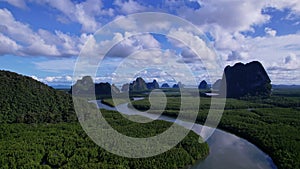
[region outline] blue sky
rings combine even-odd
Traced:
[[[13,71],[22,74],[27,75],[50,85],[70,85],[74,79],[73,74],[76,61],[86,42],[91,39],[96,31],[117,18],[140,12],[161,12],[171,14],[185,19],[193,24],[204,33],[224,66],[240,62],[246,63],[255,60],[262,62],[270,77],[273,84],[300,84],[300,2],[296,0],[283,1],[259,0],[230,0],[208,1],[204,0],[178,1],[134,1],[74,0],[0,0],[0,69]],[[138,36],[133,36],[116,46],[110,54],[105,57],[105,61],[99,67],[96,81],[111,81],[112,77],[116,76],[116,69],[128,53],[138,50],[152,48],[162,50],[161,55],[173,57],[188,65],[197,81],[205,80],[209,78],[202,63],[191,53],[187,47],[179,46],[177,41],[166,36],[153,34],[145,34]],[[162,82],[170,82],[170,74],[161,70],[154,71],[143,68],[136,75],[142,75],[148,80],[155,78]],[[150,56],[146,62],[154,62],[155,58]],[[178,70],[177,76],[187,76]],[[186,35],[184,31],[177,34]],[[126,33],[134,35],[134,31]],[[190,37],[191,41],[198,39]],[[207,61],[203,58],[202,62]]]

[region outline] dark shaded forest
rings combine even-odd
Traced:
[[[131,159],[122,157],[112,154],[95,144],[85,133],[78,122],[73,106],[71,95],[63,91],[59,91],[52,88],[29,77],[6,71],[0,71],[0,164],[1,168],[13,169],[40,168],[84,168],[88,169],[93,168],[127,169],[132,168],[167,168],[171,169],[176,168],[183,168],[194,163],[197,160],[205,158],[209,152],[209,148],[207,144],[198,142],[199,136],[192,132],[175,147],[164,153],[154,157],[138,159]],[[132,137],[148,137],[160,133],[169,128],[172,123],[160,121],[142,125],[129,121],[117,112],[101,110],[101,113],[110,124],[114,128],[119,132]]]
[[[245,97],[241,99],[227,99],[226,101],[225,110],[218,128],[222,129],[246,139],[254,144],[271,156],[278,168],[285,169],[296,169],[300,168],[300,106],[300,96],[299,98],[300,90],[286,90],[286,92],[282,89],[279,90],[275,89],[271,97],[262,99],[261,97]],[[165,110],[163,111],[163,115],[174,117],[176,118],[178,115],[181,100],[180,95],[174,98],[174,95],[167,98],[168,101]],[[197,123],[203,124],[207,117],[211,102],[210,97],[202,98],[200,100],[200,104],[199,111],[197,115]],[[146,99],[132,102],[132,106],[143,111],[150,109],[150,103],[146,96]],[[186,117],[187,121],[189,117],[187,113]],[[156,113],[153,111],[149,113]]]
[[[77,121],[77,117],[73,108],[72,97],[64,92],[56,90],[44,84],[29,77],[23,76],[12,72],[4,71],[0,71],[0,123],[42,123],[44,122],[49,123],[68,122],[72,122]]]
[[[192,132],[174,148],[160,155],[148,158],[136,159],[125,158],[110,153],[98,146],[87,136],[78,123],[38,124],[27,124],[19,123],[17,124],[0,124],[1,131],[0,136],[0,166],[7,169],[16,168],[66,168],[70,169],[77,168],[85,169],[96,168],[124,169],[135,168],[143,168],[147,169],[158,168],[170,169],[179,168],[183,168],[193,163],[197,160],[205,158],[209,152],[208,144],[198,142],[199,136]],[[102,113],[110,124],[121,133],[135,137],[148,137],[159,133],[167,129],[171,123],[160,121],[156,121],[153,123],[146,124],[141,127],[138,123],[133,124],[116,112],[102,110]]]

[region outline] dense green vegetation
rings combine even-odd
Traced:
[[[113,100],[111,99],[105,99],[101,100],[102,103],[112,107],[115,107],[116,106]]]
[[[52,88],[31,78],[14,73],[5,71],[0,71],[0,168],[6,168],[11,169],[18,168],[88,168],[127,168],[183,168],[194,163],[197,160],[205,158],[209,154],[209,149],[207,143],[199,144],[199,136],[192,132],[182,141],[175,147],[169,151],[154,157],[139,159],[131,159],[117,156],[106,151],[91,141],[79,124],[74,110],[71,96],[64,91],[59,91]],[[103,110],[102,113],[111,126],[123,134],[134,137],[146,137],[153,136],[164,131],[169,128],[172,123],[160,121],[156,121],[145,124],[133,123],[122,116],[117,112],[107,111]]]
[[[72,100],[71,96],[62,91],[56,90],[48,86],[29,77],[24,76],[14,73],[6,71],[0,71],[0,123],[38,123],[45,122],[49,123],[66,122],[77,121],[76,115],[73,108]]]
[[[300,100],[297,93],[293,93],[292,97],[290,97],[281,90],[279,91],[275,90],[273,96],[267,99],[255,98],[242,98],[245,100],[227,99],[226,102],[225,110],[220,123],[218,127],[242,137],[248,140],[256,145],[272,157],[278,168],[287,169],[300,169],[300,108],[299,110]],[[177,117],[180,106],[180,97],[168,97],[166,109],[163,114],[168,116]],[[210,104],[210,98],[201,98],[199,112],[197,116],[197,122],[201,124],[205,122],[208,112]],[[132,103],[135,108],[142,110],[148,110],[150,107],[148,99],[136,101]]]
[[[226,99],[226,101],[225,110],[236,109],[258,108],[270,108],[274,107],[273,105],[260,103],[256,103],[243,100],[231,99]],[[168,102],[166,108],[166,110],[179,110],[181,103],[180,105],[181,98],[179,97],[168,97]],[[150,104],[147,98],[142,100],[136,101],[133,104],[134,107],[140,110],[142,110],[144,111],[149,109],[150,108]],[[209,98],[201,98],[200,101],[200,110],[210,109],[211,99]],[[193,101],[191,101],[191,104],[193,104]]]
[[[154,157],[139,159],[131,159],[117,156],[106,151],[95,144],[90,139],[81,128],[78,123],[61,123],[57,124],[0,124],[0,147],[1,151],[0,156],[0,164],[1,168],[68,168],[72,169],[75,168],[119,168],[117,169],[126,168],[162,168],[166,169],[183,168],[193,163],[197,160],[206,157],[209,151],[207,143],[201,144],[198,141],[198,136],[192,132],[179,144],[169,151]],[[155,121],[151,123],[142,125],[137,123],[132,123],[128,120],[124,118],[117,112],[107,111],[102,110],[102,113],[110,124],[121,133],[131,136],[141,136],[149,137],[165,130],[170,126],[170,123],[162,121]]]
[[[106,98],[101,100],[102,103],[112,107],[116,107],[114,106],[121,104],[126,103],[129,101],[127,99],[117,98],[114,99],[114,100],[110,98]]]
[[[56,90],[31,78],[5,71],[0,71],[0,168],[182,168],[200,159],[205,158],[209,151],[207,144],[198,144],[198,136],[192,132],[179,144],[168,152],[154,157],[142,159],[130,159],[117,156],[105,151],[90,140],[79,125],[73,107],[71,96],[65,92]],[[265,98],[244,97],[240,99],[227,99],[224,113],[218,128],[223,129],[249,140],[271,156],[278,168],[287,169],[300,169],[300,89],[275,89],[271,97]],[[146,137],[155,135],[166,130],[172,123],[157,121],[145,124],[141,124],[130,122],[118,113],[109,111],[102,111],[107,121],[118,131],[131,137]],[[179,89],[162,89],[168,97],[168,102],[163,114],[170,116],[177,117],[181,99]],[[210,97],[201,97],[200,107],[197,113],[197,123],[203,123],[206,119],[210,104]],[[132,102],[133,106],[141,110],[148,110],[150,107],[148,99]],[[130,92],[130,97],[145,96],[151,91],[145,91],[141,93]],[[104,99],[104,103],[113,105],[112,99]],[[183,96],[189,98],[189,104],[193,104],[194,99],[190,96]],[[122,103],[122,99],[118,99],[117,104]],[[109,98],[107,95],[100,98]],[[187,112],[186,118],[190,117]]]

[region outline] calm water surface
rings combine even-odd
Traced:
[[[208,157],[204,160],[196,162],[191,168],[194,169],[277,169],[271,158],[254,145],[246,140],[238,137],[230,133],[217,129],[216,129],[214,133],[207,141],[209,145],[210,149],[210,153]],[[153,119],[157,119],[171,122],[175,122],[175,119],[169,117],[146,113],[142,113],[134,110],[127,107],[127,103],[118,105],[116,108],[105,105],[100,102],[102,101],[90,101],[97,104],[99,108],[103,108],[109,110],[121,110],[120,112],[124,114],[131,115],[141,115]],[[196,133],[199,135],[203,125],[195,124],[192,129]],[[176,123],[182,126],[187,126],[188,122],[178,121],[177,119]]]

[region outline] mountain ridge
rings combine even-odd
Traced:
[[[45,84],[30,77],[22,75],[12,72],[4,70],[0,70],[0,123],[41,123],[45,122],[48,123],[69,122],[78,121],[74,110],[71,96],[63,91],[59,91]]]

